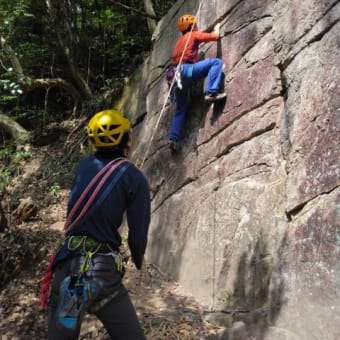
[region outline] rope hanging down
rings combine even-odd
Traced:
[[[215,302],[216,295],[216,251],[217,235],[216,231],[217,225],[216,227],[217,221],[216,211],[217,199],[217,192],[215,191],[213,199],[214,210],[213,229],[213,241],[212,264],[212,273],[213,277],[212,288],[212,305],[214,308],[216,301]],[[172,90],[172,89],[176,80],[176,76],[172,80],[166,97],[157,121],[149,142],[145,154],[144,152],[144,157],[140,166],[143,167],[147,155],[148,155],[151,144],[155,133],[158,128],[159,123],[161,119]],[[180,60],[178,64],[177,70],[180,70],[186,48],[190,39],[188,38],[183,49]],[[197,11],[194,17],[198,18],[201,8],[202,4],[204,0],[201,0]],[[221,181],[221,176],[219,168],[218,170],[218,176],[219,180],[218,182],[220,187]],[[192,33],[194,26],[193,24],[189,33],[189,34],[193,34]]]
[[[177,77],[174,77],[171,82],[168,92],[163,104],[159,117],[157,121],[149,142],[145,154],[144,152],[144,157],[140,166],[142,169],[147,155],[149,151],[155,133],[158,128],[158,126],[163,114],[167,103],[174,85],[175,79]],[[184,55],[186,49],[189,41],[190,39],[190,35],[189,37],[186,41],[180,60],[178,64],[176,72],[180,69]],[[195,15],[195,19],[196,18],[198,17],[201,10],[201,7],[204,0],[201,0],[197,11]],[[193,24],[189,33],[191,36],[194,26],[194,25]]]

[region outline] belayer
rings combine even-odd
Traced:
[[[176,110],[173,118],[169,136],[171,151],[176,151],[178,147],[178,142],[181,136],[187,109],[187,99],[189,89],[193,82],[203,79],[207,77],[205,88],[205,100],[212,102],[226,97],[226,93],[219,93],[222,76],[222,70],[223,64],[221,58],[214,58],[198,61],[199,53],[199,45],[204,42],[217,41],[220,37],[220,24],[215,25],[213,32],[209,33],[199,31],[197,27],[197,20],[192,14],[185,14],[178,19],[177,26],[182,35],[177,41],[174,49],[172,58],[174,66],[181,68],[176,70],[180,76],[176,81],[181,83],[177,85],[175,90]]]
[[[48,312],[48,339],[78,339],[83,316],[87,313],[94,314],[102,323],[112,339],[146,339],[126,288],[123,284],[124,266],[119,251],[123,239],[118,230],[122,223],[124,214],[126,213],[128,228],[128,244],[135,267],[140,270],[142,266],[145,251],[150,220],[150,194],[148,182],[141,170],[127,160],[132,141],[130,123],[121,112],[114,110],[104,110],[94,115],[87,125],[87,136],[97,149],[95,153],[81,160],[76,171],[68,203],[68,216],[65,226],[65,241],[51,262],[53,273],[47,308]],[[43,288],[41,300],[42,305],[45,301],[43,296]]]

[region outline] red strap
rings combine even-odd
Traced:
[[[91,181],[86,188],[73,207],[71,211],[68,216],[63,229],[67,231],[72,229],[79,221],[83,217],[87,210],[94,200],[97,194],[101,189],[109,176],[111,175],[113,171],[123,163],[128,160],[125,158],[119,158],[110,162],[103,168],[97,174]],[[98,179],[105,171],[106,173],[100,181],[92,194],[85,205],[82,210],[74,221],[69,225],[70,221],[74,214],[81,204],[88,192],[92,189],[93,185],[97,182]]]
[[[52,275],[52,269],[55,256],[56,255],[52,255],[49,259],[47,268],[44,275],[41,288],[40,297],[40,303],[43,310],[45,310],[47,309],[48,297]]]

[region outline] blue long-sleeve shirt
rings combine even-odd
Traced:
[[[128,243],[131,253],[131,255],[137,269],[141,268],[142,263],[147,243],[147,238],[150,219],[150,194],[148,182],[141,170],[131,163],[125,171],[106,198],[101,204],[95,206],[95,211],[91,211],[91,214],[82,219],[70,231],[66,232],[66,236],[77,235],[85,235],[90,236],[101,242],[107,242],[114,248],[118,248],[121,244],[122,240],[118,230],[123,221],[124,214],[126,213],[129,231],[128,234]],[[114,158],[111,157],[95,155],[84,158],[80,163],[76,171],[68,203],[68,212],[69,212],[94,176],[109,162]],[[112,180],[117,168],[108,180]],[[104,189],[99,192],[98,199]]]

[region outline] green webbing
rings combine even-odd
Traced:
[[[118,295],[118,291],[116,291],[111,294],[95,303],[90,307],[89,311],[92,313],[97,311],[103,307],[108,303],[114,298]]]

